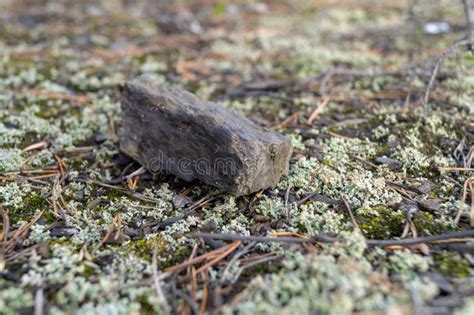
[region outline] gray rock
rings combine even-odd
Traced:
[[[402,166],[402,162],[398,160],[390,158],[388,158],[384,156],[385,157],[378,157],[374,159],[375,163],[380,165],[384,164],[389,166],[389,168],[393,169],[397,169],[401,167]]]
[[[442,207],[443,200],[442,200],[438,198],[430,198],[432,199],[423,200],[418,202],[418,204],[422,210],[433,212],[437,212],[441,210],[441,205]]]
[[[173,196],[172,201],[175,207],[178,208],[183,208],[192,203],[192,201],[190,197],[184,196],[180,194],[177,194]]]
[[[167,87],[146,76],[142,76],[125,84],[122,90],[122,108],[123,116],[120,137],[120,149],[152,172],[163,170],[187,181],[196,179],[220,188],[229,193],[238,196],[275,186],[282,175],[288,175],[289,162],[292,152],[291,142],[289,138],[265,128],[258,126],[238,113],[214,103],[200,100],[193,94],[179,89]]]
[[[55,227],[57,228],[52,228],[50,232],[50,236],[54,237],[71,236],[72,236],[78,233],[78,230],[74,228],[60,227]]]
[[[428,180],[424,181],[423,181],[420,186],[417,187],[418,190],[423,194],[429,193],[430,192],[434,190],[437,186],[436,184]]]

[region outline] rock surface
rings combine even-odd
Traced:
[[[120,146],[121,150],[136,160],[151,172],[163,170],[187,181],[197,179],[220,188],[229,193],[238,196],[275,186],[282,175],[287,175],[292,152],[291,141],[283,135],[258,126],[240,114],[214,103],[200,100],[194,95],[188,92],[163,85],[146,76],[142,76],[125,84],[122,91],[122,107],[123,115]]]

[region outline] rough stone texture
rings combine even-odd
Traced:
[[[214,103],[199,100],[194,94],[157,83],[145,75],[125,84],[123,91],[122,106],[123,114],[120,149],[139,162],[150,171],[164,170],[186,181],[198,179],[210,185],[214,185],[233,195],[242,195],[275,186],[282,175],[287,175],[292,148],[288,138],[280,134],[258,126],[240,114]]]

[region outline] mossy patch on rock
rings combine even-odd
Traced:
[[[369,210],[364,210],[355,213],[356,221],[358,222],[359,226],[366,237],[376,239],[386,239],[400,236],[403,231],[404,224],[407,218],[405,213],[383,206],[377,206]]]

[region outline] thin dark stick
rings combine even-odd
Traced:
[[[200,314],[198,305],[196,303],[191,296],[188,295],[181,291],[182,290],[175,289],[175,294],[180,297],[186,300],[192,311],[192,314]]]
[[[340,197],[346,208],[349,214],[353,225],[355,230],[362,234],[362,232],[354,216],[351,208],[348,202],[345,197],[341,194],[340,193]]]
[[[254,266],[271,261],[282,258],[282,256],[280,255],[275,255],[273,256],[265,257],[261,259],[251,262],[239,268],[236,274],[231,282],[232,285],[236,283],[240,277],[243,271]]]
[[[155,199],[139,193],[119,187],[118,187],[101,182],[96,180],[76,179],[73,181],[80,182],[95,185],[114,190],[120,192],[129,196],[145,202],[159,203],[159,200]]]
[[[469,39],[465,39],[467,40],[462,40],[457,42],[446,51],[442,54],[440,55],[436,61],[428,84],[426,88],[424,98],[423,100],[424,112],[425,117],[428,111],[428,105],[429,95],[433,85],[440,66],[443,61],[447,58],[455,54],[457,48],[468,45],[472,45],[474,43]]]
[[[43,315],[44,313],[44,291],[41,287],[36,290],[34,300],[34,315]]]
[[[283,256],[279,255],[275,255],[273,256],[265,257],[254,261],[244,265],[241,267],[242,271],[246,269],[250,268],[259,264],[263,263],[277,259],[281,258]]]
[[[156,222],[146,225],[146,227],[153,227],[158,226],[159,229],[162,229],[175,223],[179,221],[180,220],[184,219],[194,212],[196,210],[208,203],[220,197],[222,195],[217,195],[213,196],[210,194],[208,194],[182,212],[176,216],[170,217],[161,222]]]
[[[161,285],[160,277],[157,266],[157,251],[155,250],[153,251],[152,262],[152,269],[153,277],[156,293],[158,300],[162,303],[163,309],[164,314],[170,314],[170,308],[167,301],[166,297],[163,292],[163,289]]]
[[[287,189],[285,193],[285,206],[286,218],[287,222],[290,222],[290,213],[288,208],[288,204],[291,187],[291,184],[289,184]]]
[[[256,242],[251,242],[247,245],[241,250],[236,253],[235,254],[231,259],[227,265],[223,272],[223,275],[225,275],[233,264],[241,257],[249,252],[252,247],[255,246]]]
[[[294,243],[328,243],[343,242],[347,240],[339,237],[334,237],[320,234],[309,237],[307,239],[296,237],[277,237],[255,236],[247,236],[234,234],[214,233],[196,232],[191,234],[192,237],[210,238],[215,239],[233,241],[237,240],[244,241],[269,242]],[[456,238],[465,238],[474,237],[474,229],[459,231],[449,232],[433,236],[392,240],[376,240],[374,239],[365,241],[368,246],[403,246],[424,243],[432,243],[437,242],[441,243],[441,241]]]
[[[330,69],[330,70],[326,72],[326,73],[323,77],[320,84],[319,91],[320,95],[323,96],[327,95],[326,87],[334,74],[336,70],[337,69]]]
[[[296,202],[296,205],[300,205],[303,204],[310,199],[316,201],[324,203],[330,205],[335,205],[340,206],[343,204],[338,200],[329,198],[329,197],[316,193],[311,193],[304,197],[300,200]]]
[[[468,32],[467,39],[471,41],[470,49],[474,54],[474,0],[463,0],[464,9],[466,18]]]
[[[331,237],[322,235],[316,236],[312,239],[307,237],[307,239],[295,237],[277,237],[255,236],[247,236],[235,234],[214,233],[196,232],[191,234],[192,237],[196,237],[209,238],[215,239],[232,241],[237,240],[245,241],[266,242],[271,242],[294,243],[310,243],[319,242],[328,243],[341,242],[345,240],[335,237]]]

